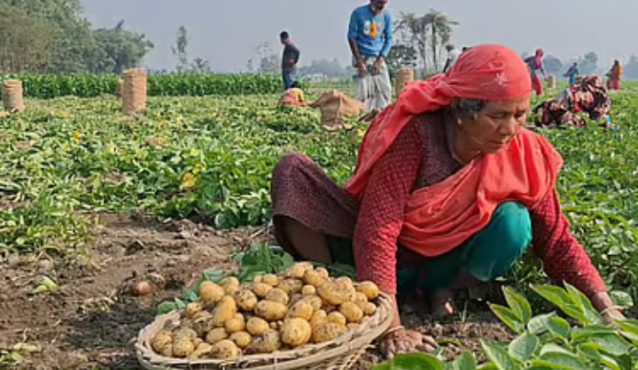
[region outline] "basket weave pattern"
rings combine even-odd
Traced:
[[[254,370],[291,370],[295,369],[314,370],[346,370],[352,367],[375,339],[381,336],[391,325],[394,318],[392,300],[389,296],[382,294],[378,299],[377,309],[374,315],[370,317],[360,325],[332,341],[324,343],[304,346],[293,350],[277,352],[270,354],[247,355],[231,361],[207,359],[189,360],[164,357],[154,352],[151,346],[152,339],[157,332],[162,329],[167,322],[179,320],[180,312],[176,311],[160,316],[151,324],[140,331],[136,345],[137,356],[140,363],[145,369],[152,370],[182,369],[221,370],[249,369]]]

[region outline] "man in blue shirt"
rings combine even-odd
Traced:
[[[354,78],[357,98],[363,102],[366,110],[382,109],[390,104],[391,94],[391,87],[389,75],[385,60],[392,46],[392,23],[390,15],[385,9],[389,0],[371,0],[370,4],[358,7],[352,12],[348,30],[348,40],[353,58],[353,66],[357,69],[357,74]]]

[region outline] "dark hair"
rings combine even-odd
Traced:
[[[480,113],[485,107],[487,102],[483,100],[474,99],[458,98],[454,98],[450,104],[450,108],[454,116],[458,118],[465,117],[474,117]]]
[[[290,84],[290,88],[297,88],[301,89],[302,87],[302,85],[297,81],[293,81],[291,85]]]
[[[286,31],[282,31],[280,34],[280,39],[285,40],[289,38],[290,37],[288,32]]]

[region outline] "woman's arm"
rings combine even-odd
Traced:
[[[370,280],[376,283],[383,292],[392,295],[396,294],[396,261],[397,239],[403,225],[404,207],[419,170],[422,158],[422,142],[418,119],[414,119],[401,132],[395,141],[374,167],[362,200],[353,240],[353,249],[358,280]]]

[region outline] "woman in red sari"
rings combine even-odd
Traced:
[[[443,303],[450,295],[450,289],[470,280],[490,281],[506,272],[520,257],[528,245],[532,244],[536,255],[543,260],[546,272],[557,283],[568,282],[583,291],[607,318],[620,314],[613,305],[601,278],[583,249],[569,231],[569,226],[561,211],[555,185],[562,159],[545,138],[523,128],[530,102],[531,83],[527,66],[515,52],[501,45],[480,45],[467,50],[446,74],[410,84],[400,93],[397,102],[383,110],[370,125],[360,148],[354,173],[342,189],[310,159],[299,153],[288,154],[274,167],[271,190],[276,238],[282,246],[297,258],[325,263],[338,262],[355,264],[358,280],[373,280],[387,294],[420,290],[435,298],[430,302]],[[436,345],[432,338],[402,328],[397,311],[394,330],[381,339],[381,349],[386,355],[417,350],[431,350]]]

